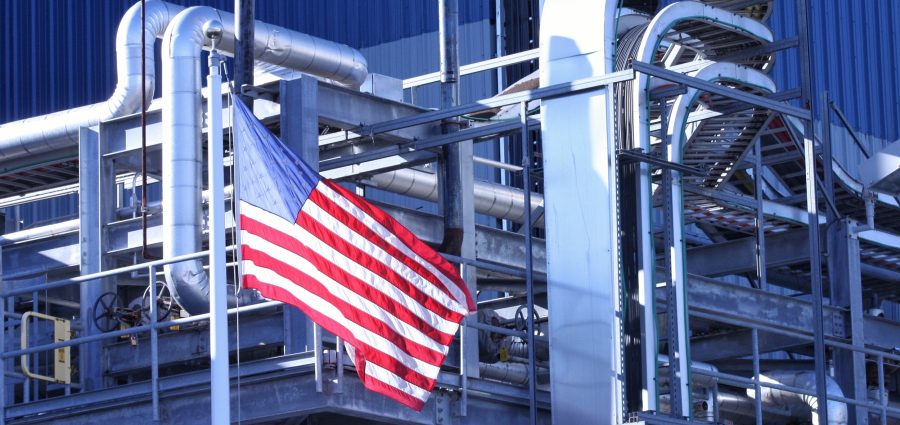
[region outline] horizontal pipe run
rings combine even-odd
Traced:
[[[754,387],[757,382],[753,379],[731,374],[692,367],[691,372],[695,374],[703,375],[715,378],[728,383],[750,389]],[[761,380],[759,386],[804,395],[815,397],[816,395],[815,391]],[[841,396],[833,395],[828,395],[827,400],[851,404],[876,411],[882,411],[882,406]],[[887,412],[900,413],[900,409],[897,408],[887,407]]]
[[[444,258],[452,262],[459,264],[463,264],[486,270],[521,278],[525,278],[525,273],[524,269],[516,268],[489,263],[477,260],[468,259],[453,255],[444,253],[440,253]],[[534,272],[535,279],[542,280],[546,280],[546,274],[537,272]]]
[[[505,170],[515,172],[520,172],[524,169],[520,166],[509,164],[503,162],[497,161],[482,157],[474,156],[472,161],[477,164],[485,165],[491,167]]]

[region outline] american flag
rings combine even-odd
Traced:
[[[264,127],[241,102],[235,102],[234,125],[237,158],[242,285],[257,290],[264,296],[296,306],[322,327],[343,339],[365,386],[417,410],[422,409],[431,393],[453,337],[466,314],[476,309],[472,298],[454,266],[387,214],[341,186],[321,177]]]

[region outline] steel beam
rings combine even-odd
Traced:
[[[811,119],[811,114],[809,110],[796,107],[761,96],[755,95],[676,72],[642,62],[637,61],[632,63],[634,70],[675,83],[682,84],[739,101],[785,114],[807,120]]]
[[[852,229],[856,225],[852,220],[843,219],[829,227],[828,242],[829,251],[828,260],[828,268],[831,286],[831,301],[832,305],[849,309],[850,336],[853,347],[861,348],[865,346],[864,309],[860,265],[860,252],[859,241]],[[837,380],[846,395],[859,400],[865,400],[867,396],[866,369],[866,356],[862,352],[842,350],[834,350],[834,358]],[[868,415],[866,410],[849,405],[849,415],[855,419],[851,422],[859,425],[868,424]]]
[[[109,202],[110,190],[114,190],[114,185],[110,186],[109,178],[114,176],[103,156],[105,145],[101,145],[107,138],[93,130],[82,127],[79,133],[79,183],[80,231],[77,245],[80,256],[80,271],[82,275],[99,272],[106,269],[104,233],[104,219],[108,218],[113,205]],[[97,342],[83,345],[80,350],[79,362],[81,387],[86,391],[102,388],[102,344]],[[116,287],[107,281],[80,286],[80,313],[82,336],[93,335],[101,333],[95,324],[93,308],[96,299],[107,290]]]
[[[281,140],[314,170],[318,170],[319,160],[319,121],[318,114],[320,85],[317,79],[309,76],[304,76],[298,79],[280,81],[279,86]],[[312,338],[312,324],[304,313],[293,307],[285,307],[283,317],[284,346],[286,354],[302,352],[310,348],[309,342]]]
[[[232,378],[240,375],[241,397],[232,396],[232,408],[234,415],[249,423],[267,423],[305,416],[327,411],[346,416],[347,421],[357,419],[406,424],[430,424],[434,421],[436,405],[432,399],[420,413],[396,403],[386,403],[384,397],[364,388],[354,373],[346,375],[343,394],[316,393],[313,378],[311,353],[304,353],[245,363],[231,370]],[[150,382],[145,381],[109,389],[44,400],[10,407],[7,414],[18,424],[83,424],[110,423],[151,424]],[[163,423],[209,423],[209,379],[206,370],[160,378],[160,416]],[[489,423],[522,423],[528,419],[527,394],[522,388],[472,378],[468,385],[471,390],[468,416],[457,418],[459,425]],[[442,373],[438,379],[438,387],[454,390],[459,388],[458,373]],[[548,394],[539,391],[538,402],[541,423],[548,423]]]
[[[757,267],[756,253],[758,240],[754,237],[748,237],[689,249],[687,254],[688,272],[697,275],[713,277],[746,273],[755,271]],[[766,268],[771,268],[800,263],[809,260],[809,253],[806,235],[806,230],[797,230],[767,235],[765,240],[766,258]]]

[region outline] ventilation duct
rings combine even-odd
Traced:
[[[54,154],[58,151],[77,148],[79,128],[93,126],[110,119],[141,111],[141,5],[137,3],[126,11],[118,27],[116,38],[116,58],[117,86],[108,101],[0,125],[0,163],[5,163],[28,156],[43,154]],[[184,7],[156,0],[148,0],[146,4],[145,18],[146,22],[146,46],[144,60],[146,64],[146,94],[148,102],[153,99],[155,84],[155,67],[154,45],[156,38],[163,35],[170,22]]]
[[[178,14],[165,33],[162,52],[163,94],[164,105],[162,113],[163,141],[162,154],[163,174],[162,194],[165,207],[163,211],[163,252],[165,259],[201,251],[201,229],[202,217],[201,194],[202,184],[201,129],[201,71],[200,57],[202,49],[209,48],[209,42],[203,30],[205,24],[217,21],[224,27],[221,38],[217,43],[217,49],[229,54],[234,52],[234,15],[206,7],[191,7]],[[366,61],[358,51],[349,47],[257,21],[255,25],[254,56],[255,60],[329,79],[345,86],[356,87],[362,84],[368,74]],[[199,259],[166,265],[165,271],[173,296],[184,309],[193,314],[208,312],[209,279]]]

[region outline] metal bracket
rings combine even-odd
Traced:
[[[435,405],[434,412],[434,423],[437,425],[448,425],[452,424],[451,396],[449,392],[443,389],[439,389],[435,391],[434,400]]]

